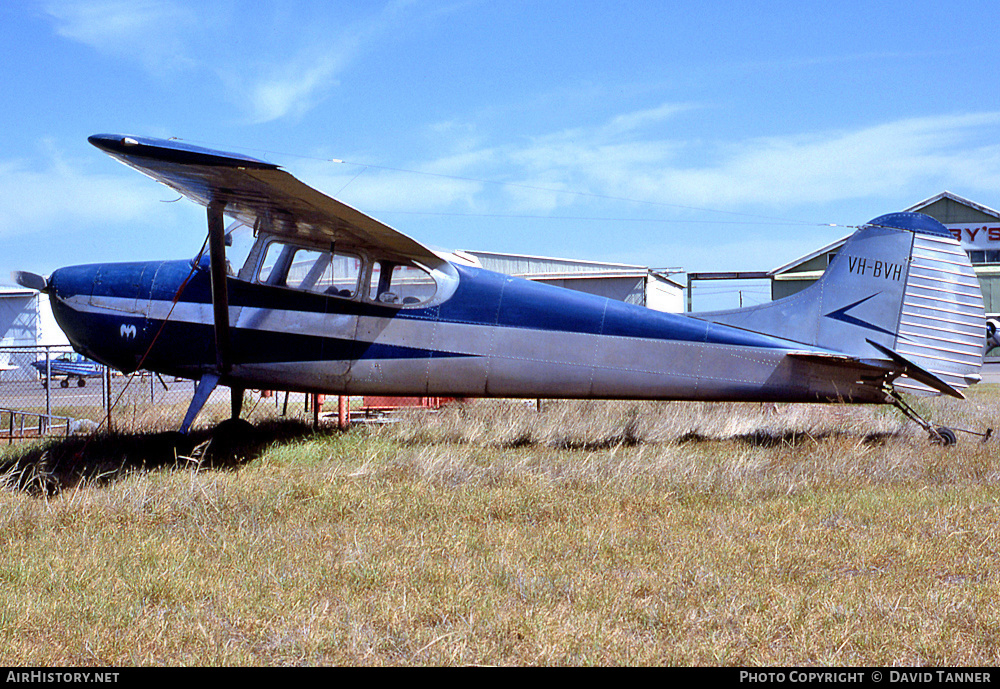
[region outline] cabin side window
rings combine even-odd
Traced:
[[[369,298],[380,303],[407,306],[416,306],[431,300],[437,291],[437,285],[429,271],[417,265],[393,262],[388,260],[380,260],[373,263],[369,287]]]
[[[313,249],[280,242],[271,242],[268,246],[258,273],[258,283],[345,298],[351,298],[356,295],[363,266],[361,257],[351,254]]]

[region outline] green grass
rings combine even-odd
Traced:
[[[545,402],[540,413],[532,403],[485,401],[432,413],[411,413],[393,425],[313,432],[306,424],[266,421],[240,444],[224,449],[207,444],[176,460],[162,430],[23,446],[3,455],[9,486],[0,496],[0,657],[9,665],[227,665],[334,664],[367,665],[993,665],[999,660],[997,443],[962,434],[957,448],[931,446],[923,432],[880,407]],[[995,390],[985,387],[965,403],[923,402],[936,421],[978,430],[1000,418]]]

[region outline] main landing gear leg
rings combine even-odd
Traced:
[[[237,440],[241,439],[253,430],[253,426],[250,422],[240,418],[243,405],[243,399],[246,388],[234,386],[231,389],[231,417],[219,423],[213,431],[213,438],[217,442],[224,438],[228,440]]]
[[[241,387],[235,387],[231,387],[231,407],[232,411],[231,416],[232,419],[238,419],[241,413],[244,400],[245,389]]]

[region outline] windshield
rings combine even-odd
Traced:
[[[255,242],[254,230],[240,221],[236,220],[226,227],[225,236],[227,272],[230,276],[235,274],[234,266],[242,266],[250,254]],[[195,260],[207,266],[209,253],[207,241]]]

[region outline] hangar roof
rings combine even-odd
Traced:
[[[906,209],[907,212],[921,212],[931,216],[944,224],[971,223],[986,221],[990,222],[1000,219],[1000,212],[988,207],[947,191],[944,191]]]
[[[975,202],[948,191],[944,191],[905,209],[905,212],[921,212],[933,217],[943,224],[954,224],[984,222],[994,222],[1000,218],[1000,212],[991,208]],[[825,265],[806,266],[809,262],[822,256],[838,250],[849,237],[844,237],[839,240],[772,270],[769,275],[779,280],[783,274],[794,273],[796,278],[817,278],[825,268]]]
[[[577,259],[561,258],[472,250],[466,250],[462,252],[476,258],[482,267],[515,276],[537,279],[599,279],[652,276],[657,279],[672,283],[680,288],[680,283],[670,278],[668,272],[638,265]]]

